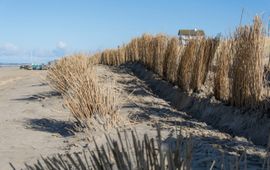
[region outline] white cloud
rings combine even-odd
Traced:
[[[59,41],[54,48],[50,49],[43,48],[23,49],[12,43],[8,43],[0,44],[0,62],[9,62],[13,61],[22,62],[46,62],[65,55],[72,52],[68,47],[66,43],[62,41]]]
[[[15,55],[19,53],[19,48],[15,45],[11,43],[6,43],[2,45],[0,45],[0,56],[11,56]]]
[[[18,49],[17,46],[13,45],[15,44],[9,43],[5,43],[5,44],[0,47],[2,47],[9,50],[17,50]]]
[[[67,46],[67,44],[65,42],[61,41],[59,41],[57,45],[57,48],[61,49],[65,49]]]

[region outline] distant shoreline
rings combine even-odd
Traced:
[[[21,65],[28,65],[31,63],[0,63],[0,67],[17,67]]]

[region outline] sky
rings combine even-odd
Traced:
[[[145,33],[157,34],[158,33],[163,33],[176,37],[179,29],[192,29],[196,28],[204,30],[208,36],[214,36],[220,33],[226,36],[233,32],[240,23],[242,9],[244,9],[243,15],[242,24],[250,24],[254,16],[258,13],[266,24],[270,15],[270,0],[174,0],[0,0],[0,62],[21,63],[29,62],[37,63],[46,62],[62,56],[78,52],[88,52],[92,53],[107,48],[114,48],[124,43],[128,43],[130,39]]]

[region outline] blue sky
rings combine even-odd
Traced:
[[[191,0],[189,1],[173,0],[72,0],[0,0],[0,62],[31,62],[30,55],[32,53],[32,62],[45,62],[62,55],[80,51],[87,52],[91,52],[108,48],[112,48],[127,42],[132,38],[140,35],[145,32],[155,34],[160,32],[176,36],[179,28],[197,28],[204,29],[207,35],[213,36],[219,33],[226,35],[233,31],[240,21],[241,12],[244,7],[243,23],[250,23],[255,14],[261,14],[266,22],[270,14],[270,0],[201,0]]]

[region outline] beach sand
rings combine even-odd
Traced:
[[[46,71],[37,71],[21,70],[18,68],[0,68],[0,170],[10,169],[9,161],[17,168],[21,168],[25,162],[30,164],[34,162],[42,156],[50,156],[58,153],[73,152],[77,152],[86,147],[93,149],[94,147],[93,143],[84,139],[90,134],[80,132],[74,134],[71,130],[73,126],[73,120],[70,114],[63,106],[63,101],[62,97],[53,91],[45,81]],[[154,92],[145,81],[134,75],[130,69],[102,66],[96,66],[97,74],[104,86],[109,86],[113,85],[118,92],[121,109],[119,114],[126,120],[133,120],[129,126],[132,130],[134,127],[141,138],[146,132],[151,137],[155,137],[156,131],[154,126],[155,122],[159,122],[162,127],[163,140],[170,141],[175,133],[175,128],[181,128],[181,133],[184,137],[193,136],[193,156],[194,164],[192,165],[193,169],[206,169],[213,160],[222,160],[224,156],[229,159],[231,155],[238,155],[245,150],[248,155],[247,161],[249,167],[258,168],[263,160],[265,152],[265,148],[253,144],[245,138],[222,132],[182,111],[179,111],[172,107],[169,102],[159,97]],[[106,143],[103,133],[96,132],[91,134],[95,139],[99,145]],[[117,137],[116,132],[109,132],[112,137]]]
[[[8,163],[11,162],[17,165],[22,165],[23,162],[35,159],[41,155],[46,155],[52,153],[63,151],[65,146],[63,142],[67,139],[61,137],[66,135],[62,128],[65,126],[69,126],[68,120],[69,116],[64,110],[62,106],[62,101],[61,97],[55,94],[47,84],[42,81],[45,75],[45,71],[37,71],[21,70],[15,67],[7,67],[3,68],[0,68],[0,169],[3,170],[11,168]]]

